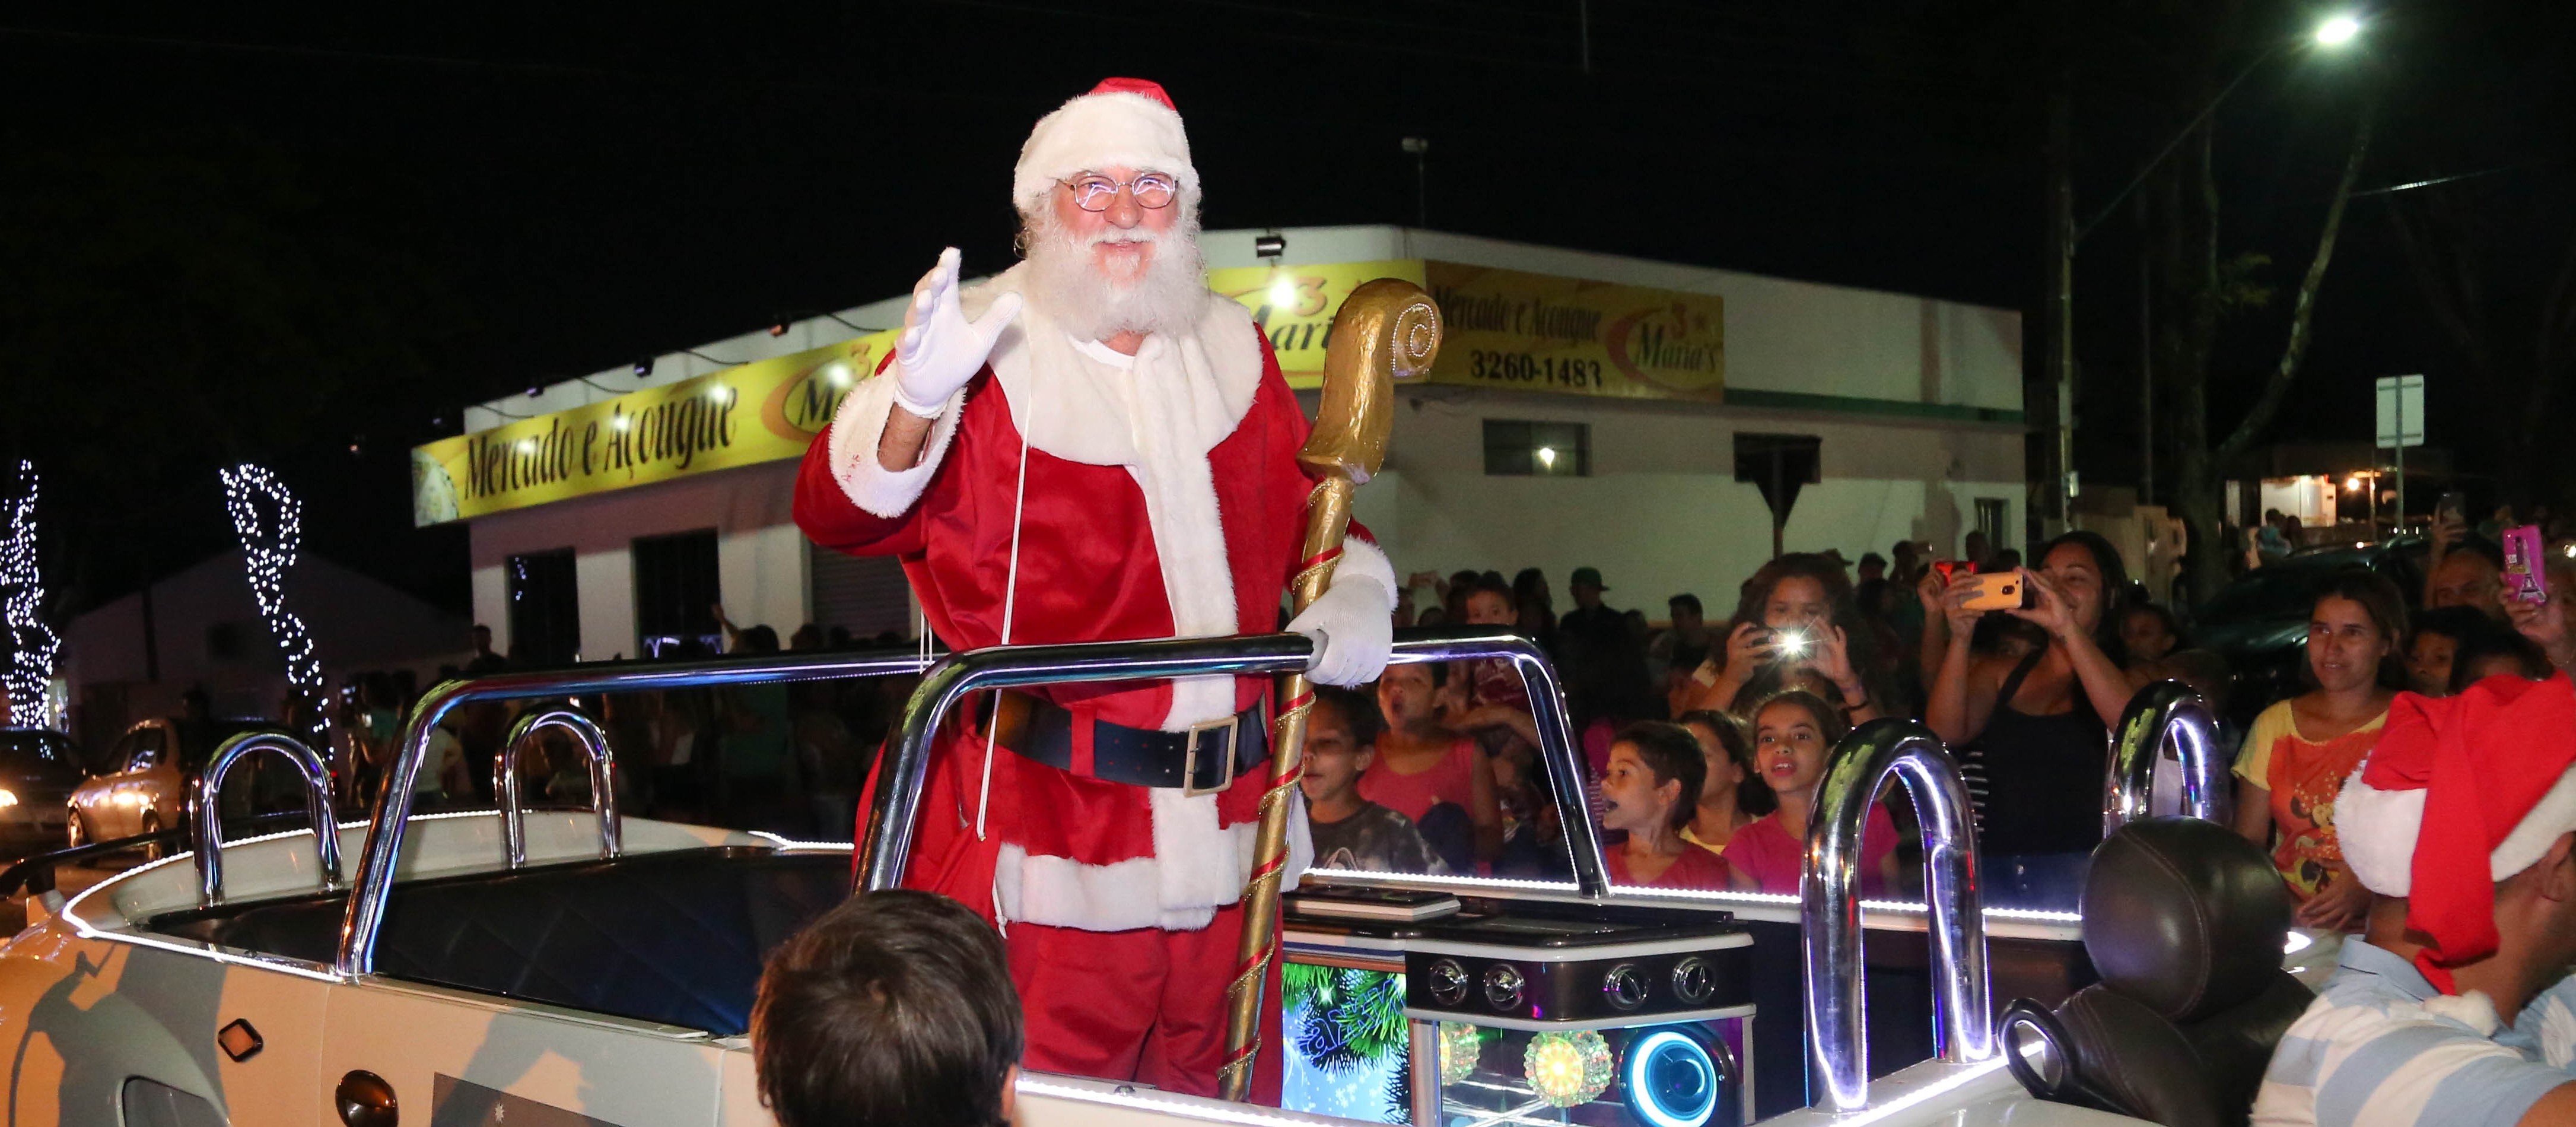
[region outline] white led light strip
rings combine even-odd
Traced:
[[[1579,899],[1579,888],[1571,882],[1465,876],[1450,874],[1378,873],[1313,867],[1308,874],[1331,882],[1373,887],[1442,886],[1460,888],[1525,889],[1561,893]],[[1666,899],[1707,901],[1716,904],[1752,904],[1791,907],[1801,904],[1801,896],[1786,894],[1613,885],[1612,894]],[[1990,918],[2062,923],[2080,923],[2081,915],[2072,911],[1986,907],[1982,913]],[[1866,910],[1928,914],[1925,903],[1865,899],[1860,902]]]
[[[1184,1099],[1144,1090],[1128,1092],[1106,1090],[1040,1078],[1024,1073],[1017,1086],[1022,1094],[1164,1114],[1201,1122],[1239,1124],[1248,1127],[1312,1127],[1350,1122],[1346,1120],[1270,1110],[1253,1105],[1222,1103],[1214,1100]]]
[[[296,564],[300,542],[300,501],[264,468],[248,463],[219,472],[226,492],[226,508],[242,545],[249,581],[259,609],[285,657],[287,678],[291,687],[311,707],[314,727],[301,735],[324,747],[328,745],[330,722],[323,704],[322,678],[309,633],[301,618],[286,609],[282,589],[284,573]],[[272,519],[263,519],[260,502],[264,497],[276,509]]]
[[[24,727],[52,727],[49,690],[59,646],[59,638],[42,619],[44,596],[37,545],[36,514],[40,482],[32,462],[20,461],[18,468],[19,489],[8,499],[5,539],[0,539],[0,631],[5,631],[10,654],[7,666],[0,669],[0,697],[5,697],[11,724]]]

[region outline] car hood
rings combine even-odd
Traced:
[[[2297,643],[2303,638],[2307,624],[2304,618],[2265,618],[2244,620],[2215,625],[2203,624],[2195,627],[2195,640],[2200,647],[2215,651],[2223,655],[2270,650]]]

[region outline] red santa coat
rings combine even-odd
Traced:
[[[1269,633],[1301,554],[1311,480],[1294,462],[1309,429],[1263,335],[1239,304],[1212,294],[1195,330],[1154,333],[1132,360],[1065,334],[1032,302],[1000,339],[984,370],[937,419],[920,466],[896,474],[877,465],[875,447],[892,402],[892,379],[867,379],[849,394],[828,433],[809,450],[799,476],[794,517],[815,543],[848,553],[897,555],[937,635],[963,649],[1004,643],[1037,644]],[[1002,919],[1093,930],[1202,927],[1243,889],[1264,772],[1251,772],[1217,797],[1111,784],[1087,777],[1091,720],[1174,731],[1250,708],[1265,699],[1269,679],[1243,676],[1036,689],[1075,714],[1074,771],[1060,771],[999,749],[993,755],[986,841],[972,838],[984,756],[981,737],[949,737],[934,762],[911,882],[951,891],[979,887],[989,865],[993,909]],[[1356,524],[1336,576],[1366,575],[1395,591],[1391,565]],[[962,295],[970,318],[1021,281],[1017,268]],[[1008,591],[1014,534],[1019,552],[1015,602]]]

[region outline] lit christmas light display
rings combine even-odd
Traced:
[[[50,690],[60,639],[42,619],[44,593],[38,555],[36,516],[40,480],[31,462],[23,461],[18,466],[18,487],[9,499],[5,539],[0,541],[0,623],[7,631],[11,658],[5,670],[0,670],[0,692],[5,692],[11,724],[23,726],[52,726]]]
[[[1464,1081],[1476,1072],[1483,1043],[1483,1031],[1472,1023],[1442,1022],[1439,1027],[1439,1065],[1443,1083],[1453,1085]]]
[[[263,467],[246,463],[220,473],[226,492],[227,509],[243,548],[248,577],[258,608],[285,658],[289,686],[305,703],[313,724],[308,734],[316,746],[328,746],[329,720],[323,704],[322,678],[309,633],[302,620],[286,609],[282,589],[284,573],[295,564],[300,543],[300,502]],[[264,500],[274,509],[273,514],[262,514]]]
[[[1609,1087],[1615,1067],[1607,1041],[1596,1031],[1580,1030],[1572,1032],[1549,1031],[1537,1034],[1530,1041],[1524,1055],[1525,1077],[1535,1095],[1553,1107],[1568,1108],[1590,1102]]]

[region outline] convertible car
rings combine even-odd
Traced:
[[[2285,914],[2228,900],[2226,835],[2206,821],[2141,816],[2158,748],[2206,757],[2205,709],[2169,685],[2133,705],[2105,794],[2115,833],[2078,902],[2063,909],[1985,908],[1964,788],[1939,741],[1903,721],[1867,725],[1835,751],[1801,898],[1610,888],[1546,660],[1511,635],[1455,632],[1399,640],[1398,662],[1502,656],[1532,680],[1546,767],[1566,808],[1571,883],[1315,872],[1285,926],[1292,1026],[1312,1032],[1341,995],[1375,992],[1395,1028],[1359,1060],[1351,1037],[1288,1036],[1292,1110],[1193,1098],[1079,1077],[1029,1073],[1019,1087],[1023,1125],[1444,1123],[1699,1126],[1716,1123],[2098,1124],[2165,1118],[2155,1100],[2249,1097],[2264,1047],[2306,996],[2275,959],[2226,940],[2287,933]],[[70,898],[33,896],[28,927],[0,949],[0,1049],[8,1052],[7,1122],[150,1127],[472,1125],[765,1125],[745,1031],[763,955],[854,887],[890,885],[907,857],[930,736],[968,692],[1002,686],[1290,670],[1307,660],[1305,639],[1285,636],[1005,649],[955,655],[928,670],[887,759],[866,834],[854,848],[619,816],[613,755],[598,727],[570,708],[534,710],[511,734],[512,750],[541,729],[559,729],[590,754],[591,810],[522,812],[505,750],[498,811],[415,815],[406,801],[440,715],[471,702],[920,671],[914,655],[799,654],[677,665],[505,676],[440,686],[414,712],[383,803],[369,823],[333,823],[323,765],[290,737],[250,734],[225,744],[199,779],[191,849],[123,873]],[[1861,904],[1854,881],[1862,813],[1888,784],[1906,786],[1925,825],[1926,902]],[[315,826],[223,843],[214,798],[231,767],[254,755],[279,755],[306,777]],[[1331,889],[1450,893],[1455,914],[1421,922],[1336,914]],[[2098,1036],[2101,1006],[2131,1006],[2166,1039],[2130,1045]],[[1997,1025],[1989,998],[2023,996]]]

